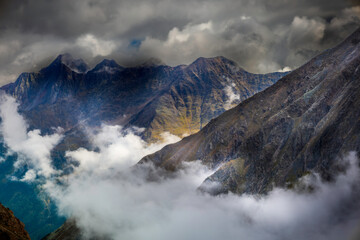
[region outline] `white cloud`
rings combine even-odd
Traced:
[[[199,163],[187,163],[184,169],[175,176],[152,182],[147,182],[147,172],[136,172],[123,169],[116,173],[96,175],[87,173],[70,176],[67,180],[68,186],[62,189],[51,184],[47,186],[57,202],[61,212],[76,219],[78,225],[84,232],[86,238],[92,235],[102,235],[115,239],[172,239],[176,240],[191,239],[203,240],[222,239],[247,239],[251,240],[270,239],[348,239],[360,222],[358,206],[359,188],[359,169],[357,165],[357,159],[353,153],[346,158],[352,163],[345,175],[341,175],[332,183],[323,183],[316,174],[303,179],[303,185],[311,186],[316,190],[312,193],[307,193],[276,188],[266,196],[232,195],[214,197],[201,193],[196,190],[201,183],[211,172]]]
[[[32,182],[36,179],[37,175],[35,171],[32,169],[31,169],[27,171],[23,177],[23,178],[20,179],[20,181],[28,182]]]
[[[114,125],[116,126],[103,125],[98,133],[88,130],[89,139],[92,139],[93,144],[99,151],[93,151],[82,148],[72,151],[66,152],[66,157],[79,163],[79,166],[75,168],[76,173],[83,172],[88,174],[96,172],[96,174],[101,173],[106,173],[112,169],[116,169],[117,170],[132,166],[138,162],[141,158],[158,150],[159,150],[166,145],[179,141],[180,138],[167,132],[162,134],[163,140],[162,142],[158,143],[149,144],[144,141],[132,130],[125,130],[120,126]]]
[[[76,44],[82,48],[83,48],[92,53],[93,57],[98,56],[106,56],[112,53],[117,46],[116,45],[113,41],[109,41],[100,39],[91,34],[86,34],[81,36],[76,40]]]
[[[237,102],[238,104],[240,99],[240,94],[237,94],[234,90],[236,85],[233,83],[224,88],[224,91],[228,99],[227,100],[224,105],[224,109],[227,110],[234,106]]]
[[[213,37],[217,34],[211,21],[203,23],[186,25],[181,31],[176,27],[170,30],[166,40],[156,39],[158,38],[147,37],[142,43],[137,54],[143,55],[154,56],[163,60],[168,64],[173,65],[187,63],[189,63],[195,59],[197,55],[208,56],[210,52],[209,50],[218,46],[216,45],[210,47],[209,43],[216,39]],[[185,60],[182,62],[178,61],[181,58]]]
[[[291,71],[293,70],[289,67],[287,66],[281,69],[277,70],[277,72],[286,72]]]
[[[358,160],[354,152],[341,161],[349,161],[347,172],[340,175],[331,183],[323,183],[315,173],[302,179],[302,186],[310,186],[315,190],[311,193],[297,189],[293,190],[275,189],[265,196],[237,195],[230,194],[215,197],[196,191],[203,180],[213,172],[197,162],[185,163],[183,169],[173,174],[166,174],[150,165],[132,166],[143,156],[161,148],[166,143],[147,145],[136,133],[141,130],[125,131],[119,126],[110,126],[104,125],[98,130],[89,130],[88,134],[94,146],[94,151],[82,149],[67,152],[67,157],[79,162],[72,174],[65,176],[46,174],[51,166],[49,162],[49,151],[59,139],[60,135],[41,136],[38,130],[27,132],[26,122],[17,112],[17,103],[10,97],[3,95],[0,103],[1,129],[6,143],[12,151],[18,152],[31,160],[30,168],[21,181],[33,181],[35,172],[48,178],[43,187],[56,202],[61,214],[75,218],[80,228],[84,231],[85,237],[92,235],[104,235],[114,239],[172,239],[176,240],[191,239],[203,240],[222,239],[247,239],[251,240],[270,239],[317,239],[349,239],[351,234],[360,224],[359,201],[360,192]],[[167,133],[163,136],[173,141],[179,140]]]
[[[15,99],[1,92],[0,101],[0,115],[1,119],[0,130],[5,143],[12,152],[17,152],[19,155],[18,161],[15,163],[15,167],[19,167],[24,164],[28,164],[31,169],[24,176],[23,180],[28,181],[34,179],[34,171],[36,171],[36,175],[40,176],[49,177],[56,172],[52,166],[50,156],[50,151],[58,144],[62,137],[60,133],[60,129],[55,133],[51,135],[41,135],[40,130],[34,129],[36,130],[27,131],[28,126],[23,117],[17,112],[18,108],[18,104]]]
[[[244,15],[242,17],[241,15],[241,20],[247,20],[251,19],[251,17]]]

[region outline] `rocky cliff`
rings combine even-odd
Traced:
[[[145,128],[143,135],[145,139],[150,140],[160,139],[160,133],[167,131],[180,137],[185,134],[195,133],[203,127],[213,118],[244,100],[274,83],[287,73],[254,74],[246,72],[234,62],[223,57],[209,58],[200,58],[188,66],[183,65],[174,67],[164,65],[146,64],[135,67],[127,68],[122,67],[112,60],[104,60],[91,70],[83,61],[74,59],[67,54],[58,57],[47,67],[36,73],[22,73],[16,81],[1,88],[20,101],[20,108],[32,127],[50,131],[52,127],[60,126],[71,133],[79,122],[85,122],[90,125],[96,125],[102,122],[127,126],[135,126]]]
[[[14,216],[13,212],[9,209],[0,204],[0,239],[3,240],[25,240],[30,239],[29,235],[26,231],[22,222]]]
[[[176,168],[184,161],[199,160],[213,168],[221,166],[206,182],[218,182],[222,185],[212,190],[214,194],[223,193],[230,191],[237,193],[265,193],[274,185],[279,186],[289,186],[300,177],[310,171],[317,171],[326,179],[331,179],[336,170],[336,160],[349,151],[360,151],[360,29],[335,48],[326,51],[292,72],[267,89],[242,102],[236,107],[226,112],[214,119],[199,132],[144,158],[141,162],[151,161],[157,165],[170,169]]]

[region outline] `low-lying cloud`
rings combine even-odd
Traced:
[[[52,167],[50,155],[50,151],[59,143],[62,138],[61,129],[55,129],[55,133],[48,135],[41,135],[41,131],[37,129],[28,131],[28,125],[22,116],[18,114],[18,104],[15,99],[3,93],[0,93],[0,114],[1,120],[0,131],[8,148],[9,152],[16,152],[18,155],[18,159],[15,165],[16,169],[27,165],[29,169],[21,179],[25,181],[30,181],[35,180],[36,176],[49,178],[51,175],[56,173],[56,170]]]
[[[356,156],[352,153],[343,161],[350,161],[350,166],[345,174],[339,176],[334,183],[324,183],[315,175],[302,180],[304,184],[310,185],[317,190],[313,193],[303,193],[295,191],[280,189],[275,189],[266,196],[261,197],[248,195],[241,196],[231,195],[214,197],[197,191],[198,186],[213,172],[197,162],[188,164],[173,177],[151,182],[147,181],[147,171],[135,173],[126,168],[117,171],[99,172],[95,172],[70,176],[66,181],[67,185],[63,188],[49,186],[51,196],[55,199],[62,215],[74,218],[87,239],[91,235],[105,236],[111,239],[211,239],[335,239],[351,239],[352,231],[356,230],[360,222],[359,205],[357,200],[359,196],[359,173]]]
[[[228,79],[229,85],[227,85],[224,89],[224,91],[226,95],[227,99],[224,105],[224,109],[227,110],[236,105],[237,104],[239,104],[241,99],[240,93],[236,93],[236,87],[235,83],[231,83],[231,80]]]
[[[136,135],[136,130],[126,131],[119,126],[111,126],[103,125],[101,129],[88,134],[92,141],[95,150],[81,149],[66,152],[69,163],[76,161],[80,164],[74,164],[74,173],[64,176],[48,177],[43,186],[55,201],[59,209],[59,214],[74,218],[87,239],[91,235],[104,236],[114,239],[195,239],[199,240],[226,239],[254,239],[357,239],[356,230],[360,224],[359,201],[359,181],[360,175],[356,153],[351,153],[340,161],[348,164],[347,171],[339,175],[332,183],[323,183],[316,174],[311,174],[301,180],[301,186],[310,186],[315,191],[309,192],[298,189],[290,190],[275,188],[267,196],[235,195],[231,194],[214,197],[196,190],[203,180],[214,172],[197,162],[186,163],[179,172],[164,176],[161,170],[149,166],[132,167],[142,156],[162,148],[160,144],[148,145]],[[13,121],[19,126],[8,125],[2,120],[1,127],[3,132],[9,134],[4,140],[8,146],[16,144],[16,140],[25,138],[16,137],[17,131],[11,132],[6,128],[27,130],[23,121]],[[21,118],[16,111],[5,111],[7,105],[1,104],[1,111],[11,115],[6,117]],[[156,177],[149,180],[149,172]],[[34,157],[29,153],[28,158]]]

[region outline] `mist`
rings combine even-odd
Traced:
[[[142,157],[160,149],[166,144],[180,139],[164,132],[162,143],[148,144],[139,137],[140,129],[124,129],[120,126],[102,125],[100,129],[88,129],[87,134],[92,141],[93,148],[89,149],[82,148],[65,152],[69,164],[73,164],[74,172],[65,176],[58,170],[45,174],[46,169],[53,169],[50,154],[51,150],[61,138],[61,133],[56,132],[52,135],[42,135],[39,130],[28,131],[26,121],[17,111],[17,102],[12,98],[3,94],[0,106],[0,114],[2,121],[0,127],[4,140],[10,151],[21,153],[29,164],[29,171],[33,171],[31,180],[42,177],[41,186],[55,202],[59,210],[59,214],[75,220],[85,239],[95,235],[112,239],[195,239],[199,240],[226,239],[248,239],[252,240],[267,239],[359,239],[356,230],[360,225],[359,200],[359,183],[360,173],[357,155],[353,151],[338,161],[344,165],[346,170],[330,183],[322,181],[316,173],[312,173],[301,179],[297,187],[291,190],[275,188],[266,195],[261,196],[233,194],[214,196],[198,191],[198,187],[215,170],[209,169],[198,161],[183,164],[180,170],[172,174],[167,174],[150,164],[134,167]],[[37,149],[42,149],[40,157],[23,146],[33,138],[32,134],[36,136]],[[46,164],[37,165],[42,159]],[[149,179],[149,173],[157,177]]]
[[[15,165],[15,169],[27,166],[29,169],[21,180],[26,181],[33,181],[37,176],[50,178],[49,177],[57,172],[51,165],[50,152],[62,139],[62,128],[54,128],[54,133],[50,135],[41,135],[41,131],[37,129],[28,131],[28,125],[25,120],[17,111],[19,105],[13,97],[0,92],[0,115],[1,119],[0,132],[4,139],[4,141],[8,147],[9,153],[10,154],[14,152],[18,154],[18,159]]]
[[[240,94],[235,92],[234,90],[236,86],[235,83],[230,83],[232,84],[227,85],[224,89],[225,94],[227,98],[227,100],[224,105],[224,109],[227,110],[239,103],[241,98]],[[226,80],[229,82],[232,80],[228,79]]]

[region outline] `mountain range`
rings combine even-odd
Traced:
[[[123,126],[134,126],[146,129],[143,133],[143,138],[150,141],[161,140],[160,133],[167,131],[180,137],[186,134],[193,134],[202,128],[213,118],[258,92],[270,86],[288,73],[254,74],[247,72],[232,61],[223,57],[207,58],[199,58],[191,64],[172,67],[151,62],[134,67],[126,68],[120,66],[113,60],[103,60],[91,70],[82,59],[74,59],[69,53],[58,56],[50,65],[35,73],[22,73],[16,81],[0,88],[20,101],[20,110],[28,119],[30,126],[49,132],[53,126],[59,126],[71,133],[80,122],[85,122],[90,125],[96,125],[100,123],[119,124]]]
[[[320,173],[323,178],[329,180],[338,172],[338,160],[350,151],[360,152],[360,28],[339,45],[326,51],[284,77],[272,86],[248,99],[214,119],[197,133],[185,138],[179,142],[165,147],[161,150],[151,155],[144,157],[141,162],[150,162],[170,170],[176,169],[182,162],[198,160],[214,169],[219,168],[216,172],[205,181],[202,187],[206,191],[206,186],[216,182],[221,185],[208,190],[215,194],[231,192],[240,194],[245,193],[256,194],[266,193],[275,186],[284,187],[291,187],[298,179],[311,171]]]
[[[151,63],[129,68],[122,67],[112,60],[104,60],[92,69],[82,60],[73,58],[68,54],[58,56],[50,65],[36,73],[22,73],[16,82],[0,88],[20,101],[20,112],[28,119],[31,128],[38,128],[45,132],[52,131],[52,127],[61,126],[67,135],[57,151],[74,148],[83,145],[81,131],[83,124],[94,127],[102,123],[117,124],[127,127],[135,126],[143,129],[142,138],[149,142],[161,140],[161,133],[167,131],[178,136],[190,135],[140,160],[139,164],[150,162],[159,167],[172,171],[179,169],[184,162],[199,160],[215,171],[199,188],[215,195],[232,192],[238,194],[265,194],[274,187],[292,188],[299,178],[311,172],[318,172],[324,180],[331,181],[341,169],[341,159],[350,151],[360,152],[360,83],[360,28],[337,46],[324,52],[290,73],[251,74],[245,71],[234,62],[223,57],[209,58],[200,58],[191,64],[172,67],[156,63]],[[47,239],[63,239],[80,236],[73,222],[66,222],[59,230],[47,236]]]
[[[91,69],[82,59],[74,59],[70,54],[64,54],[59,56],[47,66],[38,72],[22,73],[15,82],[6,85],[0,88],[15,98],[19,104],[19,111],[26,119],[31,129],[40,129],[43,134],[52,132],[54,127],[60,127],[64,129],[64,139],[52,152],[53,163],[56,168],[64,170],[68,168],[68,163],[64,155],[66,150],[73,150],[79,147],[91,147],[84,131],[85,127],[97,128],[102,123],[111,124],[119,124],[125,127],[136,127],[144,129],[142,133],[142,138],[149,142],[162,140],[162,132],[169,132],[180,137],[199,131],[213,118],[258,92],[270,86],[287,73],[254,74],[247,72],[232,61],[223,57],[207,58],[200,58],[188,66],[184,65],[172,67],[151,60],[138,66],[127,68],[120,66],[113,60],[104,60]],[[12,172],[12,165],[17,157],[2,163],[0,174],[2,181],[0,185],[5,191],[0,194],[0,200],[14,211],[25,223],[32,237],[38,239],[59,226],[59,222],[64,222],[63,218],[56,217],[56,210],[51,201],[41,193],[36,184],[16,183],[8,179]],[[1,150],[5,155],[6,147],[1,145]],[[28,204],[22,205],[25,200]]]

